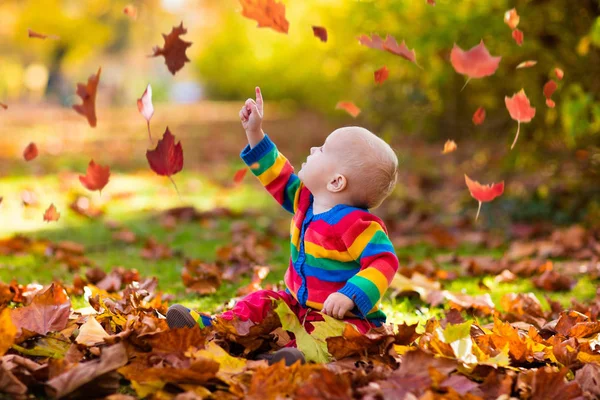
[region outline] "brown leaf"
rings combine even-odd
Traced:
[[[190,61],[186,54],[186,49],[193,44],[190,42],[183,41],[180,36],[187,33],[187,29],[183,28],[183,22],[181,22],[179,27],[173,27],[169,35],[162,34],[165,42],[163,49],[156,46],[153,49],[153,53],[151,57],[163,56],[165,58],[165,62],[170,72],[174,75],[185,65],[185,63]]]
[[[323,42],[327,42],[328,36],[326,28],[317,26],[312,26],[314,36],[318,38]]]
[[[551,367],[547,366],[533,371],[529,371],[525,374],[519,376],[519,382],[526,382],[529,377],[530,381],[531,391],[531,400],[566,400],[579,399],[583,400],[581,388],[577,381],[567,382],[565,376],[569,371],[566,367],[558,371]]]
[[[550,291],[567,291],[572,289],[576,285],[577,281],[575,278],[569,277],[559,273],[553,270],[547,270],[539,276],[533,278],[532,281],[537,288]]]
[[[600,398],[600,365],[591,363],[585,365],[575,373],[575,380],[580,386],[586,398]]]
[[[221,284],[221,278],[222,274],[220,269],[214,264],[208,264],[196,259],[188,259],[186,262],[181,274],[184,286],[186,287],[186,291],[197,293],[203,295],[215,293]]]
[[[38,151],[37,147],[35,143],[31,142],[32,143],[29,143],[27,147],[24,149],[23,156],[26,161],[30,161],[34,159],[38,156]]]
[[[48,35],[36,32],[30,29],[28,29],[28,37],[31,38],[35,38],[44,39],[49,38],[53,40],[59,40],[60,38],[59,36],[55,35]]]
[[[79,83],[77,85],[77,94],[82,100],[84,104],[77,105],[73,105],[73,109],[78,113],[86,117],[90,126],[95,127],[97,123],[96,112],[95,108],[97,89],[101,72],[101,68],[99,68],[96,75],[91,75],[88,79],[87,85]]]
[[[52,331],[59,331],[65,328],[70,314],[71,304],[62,287],[53,283],[48,289],[36,295],[30,305],[12,310],[12,319],[19,332],[24,329],[44,335]]]

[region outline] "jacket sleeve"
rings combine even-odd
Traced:
[[[361,216],[342,232],[338,232],[344,245],[352,258],[360,263],[360,271],[348,280],[346,284],[338,292],[345,295],[353,300],[360,313],[364,318],[376,306],[388,288],[399,267],[399,261],[383,224],[378,218],[371,214],[366,214]]]
[[[253,148],[248,145],[243,149],[240,155],[243,161],[250,167],[250,171],[256,176],[265,188],[285,210],[291,213],[295,213],[298,203],[298,199],[302,183],[298,177],[294,172],[293,168],[287,159],[280,153],[275,145],[266,134],[263,139]]]

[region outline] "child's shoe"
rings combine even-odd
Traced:
[[[212,320],[210,316],[202,315],[179,304],[174,304],[168,310],[166,316],[167,323],[170,328],[194,327],[197,326],[201,328],[212,325]]]

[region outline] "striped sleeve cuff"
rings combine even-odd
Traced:
[[[265,134],[264,138],[252,149],[249,144],[241,151],[240,156],[245,163],[249,166],[257,162],[261,159],[267,154],[275,148],[274,144],[266,134]]]
[[[350,282],[347,282],[345,286],[341,288],[338,292],[343,294],[353,300],[360,313],[363,318],[366,317],[369,312],[373,307],[369,298],[366,293],[357,286]]]

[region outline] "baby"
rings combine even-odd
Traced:
[[[398,260],[383,222],[368,210],[379,206],[392,191],[396,183],[398,162],[396,155],[387,143],[364,128],[348,127],[337,129],[329,135],[322,146],[311,148],[310,153],[296,176],[289,162],[279,151],[262,129],[263,101],[260,89],[256,87],[256,101],[248,99],[240,111],[239,115],[249,143],[241,153],[241,157],[270,194],[288,211],[293,214],[291,229],[291,258],[284,279],[287,290],[277,292],[263,289],[238,300],[233,309],[218,316],[228,320],[237,318],[258,323],[265,318],[275,299],[284,300],[296,314],[309,334],[314,328],[310,322],[324,320],[320,312],[352,324],[363,334],[385,322],[386,317],[378,305],[398,269]],[[167,321],[170,327],[192,326],[197,324],[202,327],[211,324],[211,317],[197,314],[180,305],[173,305],[167,314]],[[288,365],[297,359],[304,360],[292,341],[285,350],[263,357],[271,363],[283,358]]]

